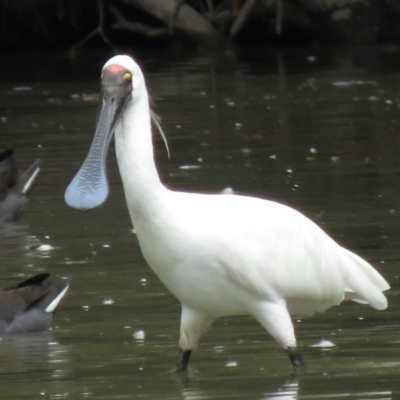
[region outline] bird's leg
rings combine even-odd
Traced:
[[[187,368],[192,351],[196,346],[201,335],[210,324],[212,320],[207,316],[200,312],[187,307],[182,304],[182,308],[180,329],[179,350],[178,359],[176,367],[176,371],[185,371]]]
[[[285,302],[276,303],[274,302],[262,302],[253,311],[254,316],[280,345],[286,350],[291,362],[294,367],[304,367],[304,362],[300,354],[297,349],[293,325],[288,311]]]
[[[288,347],[286,350],[287,353],[291,362],[294,367],[299,368],[305,367],[305,364],[299,352],[296,347]]]
[[[175,371],[178,372],[186,371],[192,351],[193,350],[185,350],[179,349],[178,358]]]

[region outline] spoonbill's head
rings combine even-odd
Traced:
[[[65,195],[65,202],[72,207],[84,211],[100,206],[106,199],[109,191],[106,172],[106,163],[107,151],[115,129],[127,105],[133,97],[141,93],[144,82],[143,75],[139,67],[131,57],[123,55],[118,55],[107,61],[102,70],[101,77],[101,96],[95,134],[89,152],[83,164],[67,188]]]

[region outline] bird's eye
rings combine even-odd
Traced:
[[[125,83],[131,83],[132,81],[132,74],[128,72],[127,72],[123,75],[123,79]]]

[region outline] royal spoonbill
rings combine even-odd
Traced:
[[[40,161],[39,159],[33,162],[31,166],[25,171],[19,175],[13,149],[8,149],[0,154],[0,223],[12,222],[18,219],[22,214],[27,206],[28,200],[27,196],[37,178],[40,171]]]
[[[161,182],[154,162],[151,127],[151,114],[144,76],[138,64],[129,56],[119,54],[106,62],[101,72],[101,98],[96,130],[93,141],[85,161],[67,188],[65,198],[67,204],[79,210],[87,210],[99,206],[107,198],[106,154],[111,139],[115,131],[116,155],[130,215],[144,258],[163,283],[182,304],[177,370],[186,370],[192,350],[205,330],[215,319],[225,316],[249,314],[256,318],[286,352],[294,366],[303,366],[303,361],[298,351],[291,315],[308,315],[325,310],[346,300],[369,304],[380,311],[387,307],[387,301],[382,292],[390,288],[388,283],[368,262],[338,244],[313,222],[299,212],[280,203],[253,197],[221,194],[211,195],[168,190]]]
[[[59,303],[66,293],[69,287],[70,279],[63,279],[59,284],[55,285],[50,281],[48,273],[44,273],[32,277],[20,283],[0,290],[0,336],[18,333],[43,331],[49,328],[53,318],[53,315]]]

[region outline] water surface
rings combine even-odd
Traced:
[[[398,270],[400,261],[399,174],[400,75],[391,62],[392,56],[377,48],[348,51],[306,49],[271,51],[255,49],[225,56],[167,60],[153,55],[139,60],[144,68],[155,111],[160,115],[172,153],[169,161],[160,137],[155,137],[157,165],[165,185],[176,189],[214,193],[229,187],[237,192],[273,199],[299,209],[319,224],[338,241],[370,261],[390,281],[389,308],[382,313],[356,304],[345,304],[313,318],[296,320],[297,339],[308,370],[295,375],[284,353],[254,319],[247,317],[221,319],[206,333],[193,357],[187,378],[168,373],[174,364],[177,348],[180,306],[145,264],[132,229],[114,156],[110,151],[109,164],[111,195],[103,207],[84,214],[68,208],[63,201],[63,191],[85,156],[92,137],[96,114],[99,68],[108,55],[87,57],[86,62],[55,58],[40,66],[40,59],[8,58],[0,85],[1,147],[15,147],[21,169],[38,157],[43,161],[43,173],[31,196],[29,208],[17,225],[0,229],[0,277],[4,283],[47,270],[55,276],[72,276],[71,287],[57,314],[51,332],[1,340],[0,392],[6,399],[58,398],[137,399],[302,399],[344,398],[361,399],[397,399],[400,389]],[[336,345],[328,349],[314,347],[323,337]],[[40,244],[49,244],[55,249],[45,252],[37,250]],[[28,62],[33,67],[27,72],[20,68]]]

